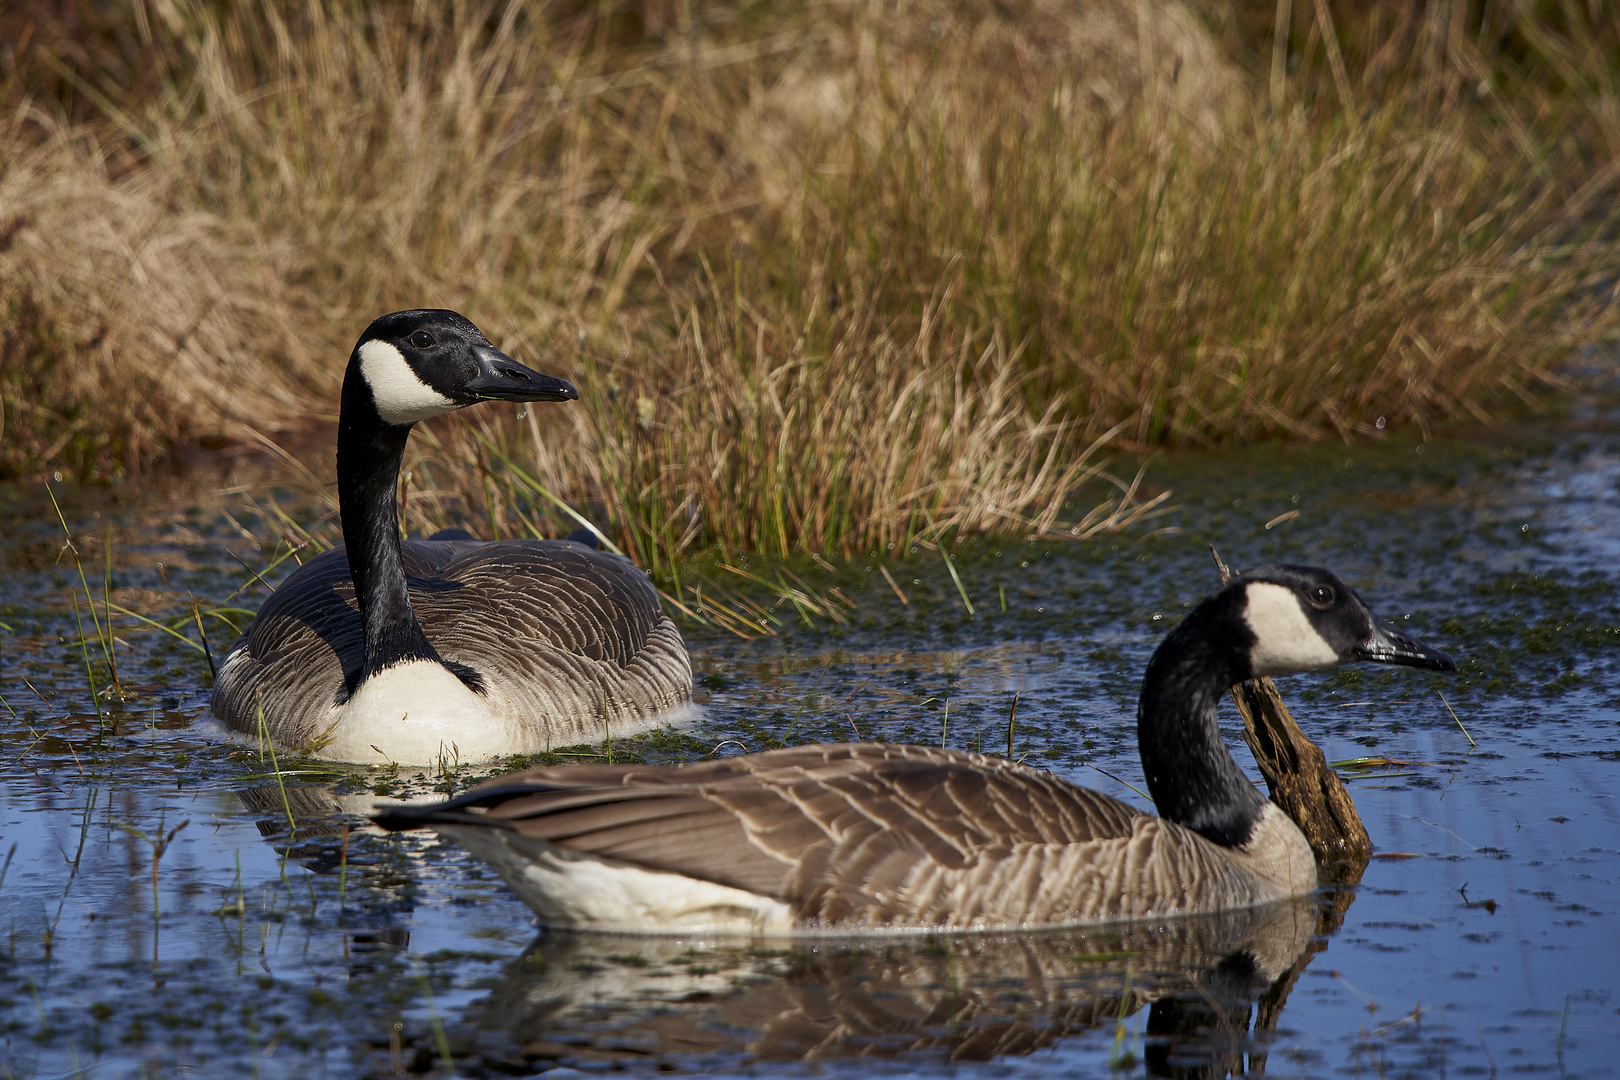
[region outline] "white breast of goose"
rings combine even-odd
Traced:
[[[330,760],[382,763],[384,759],[413,764],[430,763],[443,759],[467,761],[495,757],[520,744],[515,726],[493,711],[487,699],[475,693],[443,665],[433,661],[412,661],[388,668],[365,679],[347,702],[332,708],[322,734],[312,740],[313,755]]]
[[[1315,858],[1308,841],[1296,823],[1277,804],[1267,801],[1249,839],[1245,844],[1228,850],[1228,858],[1254,885],[1262,901],[1300,895],[1314,890],[1319,884]]]

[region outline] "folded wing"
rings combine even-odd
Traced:
[[[1145,816],[1125,804],[1038,770],[979,755],[887,743],[807,746],[674,767],[596,766],[539,769],[500,778],[436,807],[398,808],[378,819],[385,825],[482,824],[578,851],[746,890],[788,903],[801,920],[824,923],[909,921],[942,881],[1005,872],[1009,860],[1129,839]]]

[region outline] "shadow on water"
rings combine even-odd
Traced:
[[[95,597],[172,625],[174,635],[122,617],[114,628],[120,699],[91,631],[81,644],[84,592],[48,502],[37,490],[0,491],[0,1077],[421,1075],[532,1075],[553,1067],[732,1074],[971,1075],[1488,1075],[1498,1070],[1588,1077],[1620,1075],[1611,1047],[1620,1021],[1620,594],[1620,440],[1567,426],[1536,443],[1274,449],[1156,463],[1149,475],[1177,492],[1168,530],[1075,544],[1007,538],[964,543],[956,564],[972,618],[937,550],[905,550],[791,569],[855,603],[841,626],[783,615],[778,635],[747,642],[688,625],[703,710],[687,727],[594,747],[557,748],[552,759],[678,760],[804,741],[883,738],[1007,753],[1141,806],[1133,713],[1141,666],[1168,626],[1214,583],[1207,542],[1236,563],[1311,561],[1340,571],[1385,615],[1460,659],[1456,678],[1353,667],[1280,684],[1303,727],[1339,766],[1379,851],[1362,876],[1312,902],[1214,918],[1082,932],[738,946],[705,941],[546,935],[492,872],[431,834],[379,837],[358,817],[377,799],[460,790],[478,771],[347,767],[267,755],[204,724],[209,681],[196,614],[264,599],[252,574],[279,556],[267,504],[277,479],[236,465],[170,492],[64,491],[63,503]],[[216,658],[232,637],[225,613],[205,623]],[[1230,714],[1225,729],[1241,763],[1249,760]],[[303,521],[295,492],[281,493],[282,508]]]

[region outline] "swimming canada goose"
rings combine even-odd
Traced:
[[[1226,749],[1216,723],[1219,698],[1238,682],[1362,660],[1455,671],[1452,661],[1374,616],[1353,590],[1325,569],[1267,565],[1232,579],[1168,633],[1146,666],[1138,713],[1139,749],[1157,817],[1044,771],[969,752],[890,744],[813,745],[675,766],[587,766],[538,769],[497,778],[437,806],[389,808],[375,817],[384,828],[434,827],[491,864],[550,925],[615,931],[780,934],[1060,926],[1207,912],[1259,904],[1309,892],[1318,884],[1312,852],[1295,823],[1256,791]]]
[[[276,587],[253,623],[232,647],[218,673],[211,710],[231,728],[254,735],[263,729],[274,742],[335,760],[427,764],[454,757],[466,761],[586,742],[648,728],[662,711],[690,700],[692,677],[686,649],[645,574],[623,558],[574,541],[477,541],[462,532],[402,543],[396,493],[404,445],[415,422],[486,400],[526,402],[577,400],[574,386],[525,367],[494,348],[472,322],[449,310],[411,310],[384,315],[369,326],[353,350],[343,382],[337,449],[339,504],[345,544],[310,560]]]

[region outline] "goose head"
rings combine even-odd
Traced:
[[[402,560],[398,503],[398,473],[414,423],[486,400],[521,402],[574,400],[580,395],[570,383],[534,371],[496,349],[472,322],[455,312],[440,309],[400,311],[377,318],[363,333],[352,352],[343,382],[337,444],[337,480],[345,547],[365,635],[365,668],[348,688],[353,693],[373,674],[418,659],[448,667],[427,639],[411,607]],[[473,671],[450,670],[474,692],[481,686]]]
[[[1247,645],[1248,677],[1285,675],[1356,661],[1368,661],[1447,671],[1457,670],[1450,656],[1419,642],[1372,612],[1353,589],[1331,572],[1319,568],[1272,564],[1239,575],[1227,586],[1241,605],[1238,616],[1251,639]]]
[[[532,370],[496,349],[471,321],[451,310],[431,309],[394,312],[376,319],[364,332],[351,355],[343,391],[343,411],[368,407],[386,426],[405,426],[486,400],[521,402],[575,400],[580,395],[570,383]]]
[[[1305,566],[1267,565],[1239,574],[1192,610],[1161,642],[1144,675],[1138,715],[1138,741],[1148,788],[1161,815],[1229,848],[1247,844],[1266,811],[1266,799],[1255,790],[1224,745],[1217,723],[1218,700],[1231,686],[1257,677],[1293,674],[1362,660],[1447,671],[1456,669],[1449,656],[1417,641],[1374,614],[1351,587],[1329,571]]]

